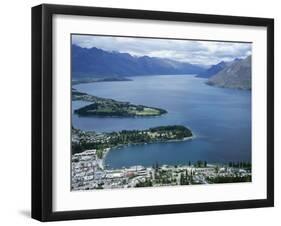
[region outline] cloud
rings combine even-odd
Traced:
[[[209,65],[218,63],[221,61],[230,61],[236,58],[244,58],[251,54],[251,43],[222,42],[208,41],[180,40],[163,39],[123,37],[104,36],[84,35],[72,35],[72,43],[84,48],[90,48],[94,47],[109,51],[125,52],[135,56],[142,56],[146,55],[152,57],[157,57],[166,58],[178,61],[199,64]]]

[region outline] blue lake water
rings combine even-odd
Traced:
[[[133,81],[91,83],[85,84],[79,84],[74,86],[77,90],[97,96],[126,101],[136,104],[141,104],[165,109],[169,112],[164,115],[156,117],[124,118],[111,118],[79,117],[74,114],[72,118],[74,127],[84,130],[91,130],[102,132],[137,129],[143,129],[163,125],[183,125],[191,129],[196,136],[193,140],[183,142],[161,143],[141,145],[133,145],[118,149],[114,149],[108,153],[105,161],[109,168],[119,168],[125,166],[139,165],[150,166],[155,163],[172,165],[179,164],[186,164],[190,161],[205,160],[210,163],[236,161],[251,161],[251,92],[243,90],[229,89],[212,87],[205,84],[205,79],[197,78],[191,75],[164,75],[162,76],[148,76],[132,77]],[[80,101],[73,101],[73,110],[89,103]]]

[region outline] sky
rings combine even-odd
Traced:
[[[139,38],[123,37],[102,36],[86,35],[72,35],[72,43],[84,48],[90,48],[94,47],[102,49],[106,51],[116,51],[124,53],[128,53],[134,56],[145,56],[166,58],[178,61],[204,65],[211,65],[216,64],[222,61],[231,61],[237,58],[244,58],[251,54],[252,49],[250,43],[219,42],[211,41],[178,40],[164,39]]]

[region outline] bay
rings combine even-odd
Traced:
[[[112,149],[106,157],[105,162],[109,168],[115,168],[128,167],[134,165],[150,166],[155,163],[172,165],[185,164],[199,160],[206,161],[210,163],[214,163],[234,161],[251,161],[251,91],[212,87],[205,84],[206,79],[198,78],[192,75],[161,75],[157,76],[148,76],[130,77],[133,81],[111,82],[105,82],[82,84],[72,86],[79,91],[84,92],[97,96],[123,101],[129,101],[134,104],[139,104],[166,109],[168,113],[164,115],[156,117],[123,118],[81,117],[73,114],[72,119],[73,127],[89,131],[105,132],[138,129],[145,129],[162,125],[183,125],[191,129],[195,135],[195,139],[183,142],[161,143],[141,145],[133,145],[118,149]],[[72,105],[73,110],[89,103],[81,101],[73,101]]]

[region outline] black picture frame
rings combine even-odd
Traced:
[[[32,8],[32,218],[42,221],[49,221],[115,217],[143,215],[202,211],[221,210],[266,207],[274,206],[274,20],[266,18],[240,17],[234,16],[209,15],[171,12],[151,11],[111,8],[106,8],[75,6],[57,5],[43,4]],[[217,202],[186,204],[178,204],[121,208],[100,209],[86,210],[79,210],[56,212],[52,211],[52,173],[52,97],[52,19],[54,14],[123,18],[189,22],[234,25],[260,26],[267,28],[267,199]]]

